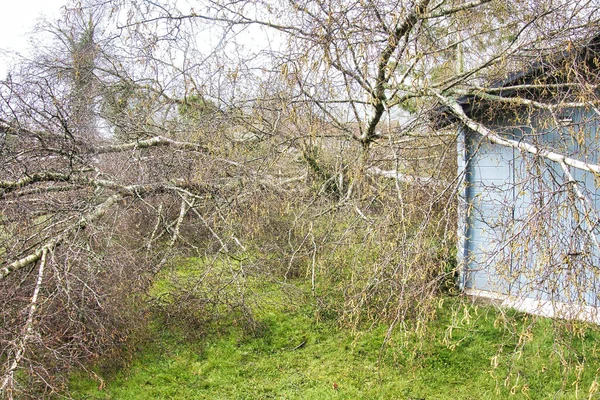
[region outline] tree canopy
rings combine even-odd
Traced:
[[[39,29],[51,34],[0,83],[0,319],[0,393],[9,398],[61,390],[61,368],[116,351],[145,318],[144,295],[158,275],[181,256],[207,257],[213,267],[198,278],[197,293],[160,307],[186,314],[183,303],[240,311],[245,317],[244,278],[258,273],[287,286],[293,277],[305,277],[319,306],[351,324],[378,320],[394,326],[410,319],[424,321],[431,317],[431,304],[455,273],[456,194],[461,180],[456,171],[456,129],[436,121],[442,111],[490,141],[560,163],[567,175],[575,168],[598,173],[600,167],[584,148],[574,155],[537,142],[535,132],[517,142],[498,133],[463,108],[465,99],[487,105],[486,110],[514,109],[545,112],[555,120],[566,107],[581,106],[597,111],[597,60],[594,54],[584,64],[576,55],[597,37],[600,13],[597,0],[533,0],[514,2],[495,0],[375,0],[173,1],[88,0],[68,3],[62,19],[41,24]],[[543,64],[543,76],[498,87],[496,83]],[[588,200],[574,183],[573,192],[580,203]],[[326,292],[335,292],[340,301],[327,300]],[[347,265],[351,273],[336,269],[336,265]],[[346,246],[348,259],[338,251]]]

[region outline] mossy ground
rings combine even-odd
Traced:
[[[341,327],[334,318],[323,319],[310,301],[296,302],[283,295],[277,285],[262,282],[254,288],[256,326],[251,332],[235,319],[212,322],[213,327],[196,336],[186,326],[155,324],[150,329],[151,335],[126,367],[105,375],[106,381],[100,391],[98,381],[81,374],[72,375],[71,394],[76,399],[405,399],[450,399],[547,398],[564,399],[597,397],[600,362],[600,329],[576,323],[565,324],[512,312],[502,312],[490,305],[477,305],[461,297],[441,298],[437,308],[437,317],[426,327],[397,327],[386,341],[387,325],[377,325],[358,330]]]

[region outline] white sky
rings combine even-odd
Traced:
[[[28,54],[29,45],[28,35],[32,30],[37,21],[44,17],[53,20],[59,17],[62,6],[66,4],[68,0],[0,0],[1,9],[0,16],[0,79],[4,79],[6,75],[7,69],[11,62],[14,62],[14,51],[23,54]]]

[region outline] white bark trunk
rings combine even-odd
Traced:
[[[489,140],[493,143],[512,148],[542,157],[558,163],[563,163],[571,167],[590,172],[596,174],[600,174],[600,165],[589,163],[569,157],[565,155],[548,150],[540,148],[524,141],[518,141],[504,138],[482,124],[475,121],[467,116],[456,100],[445,97],[438,93],[435,93],[442,103],[449,108],[456,117],[466,126]]]

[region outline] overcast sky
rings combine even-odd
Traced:
[[[67,0],[0,0],[2,4],[2,11],[0,15],[0,79],[4,79],[6,75],[6,71],[12,57],[5,51],[24,53],[26,54],[29,47],[28,42],[28,35],[32,30],[37,21],[43,17],[46,17],[52,20],[57,18],[60,14],[60,10],[63,5],[67,3]]]

